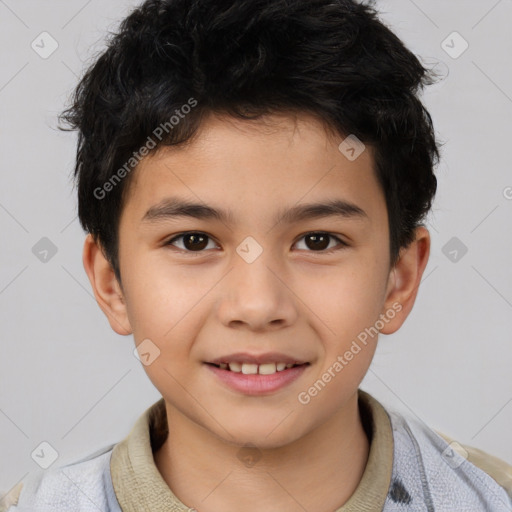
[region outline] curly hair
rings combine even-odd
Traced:
[[[373,4],[346,0],[147,0],[122,21],[117,32],[108,34],[106,48],[85,73],[75,90],[70,107],[62,112],[60,118],[68,126],[61,129],[79,131],[74,174],[78,191],[78,212],[81,225],[99,243],[119,280],[118,251],[118,226],[127,188],[140,155],[137,151],[152,139],[151,152],[163,146],[184,144],[192,139],[206,114],[218,112],[244,119],[256,119],[266,114],[300,112],[313,114],[340,136],[352,134],[374,149],[375,170],[386,199],[389,220],[391,264],[397,263],[400,249],[414,240],[414,229],[420,225],[431,208],[437,185],[433,169],[439,160],[439,144],[436,140],[431,117],[418,97],[419,90],[435,82],[435,72],[422,66],[418,59],[379,18]],[[196,105],[171,128],[169,121],[183,105]],[[149,137],[162,125],[157,137]]]

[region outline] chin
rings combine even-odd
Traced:
[[[265,422],[261,420],[257,422],[249,422],[245,421],[235,425],[231,423],[225,426],[231,437],[223,431],[219,433],[225,441],[238,447],[253,446],[262,450],[269,449],[277,449],[292,443],[301,437],[301,434],[289,426],[287,428],[274,421]]]

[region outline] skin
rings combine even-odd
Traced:
[[[119,243],[121,286],[96,242],[88,235],[84,248],[84,265],[99,304],[117,333],[134,336],[136,345],[149,338],[161,354],[144,370],[165,399],[170,436],[155,456],[155,462],[165,481],[183,503],[202,512],[252,510],[329,512],[343,505],[355,491],[367,463],[369,443],[363,429],[357,403],[357,389],[371,362],[378,337],[370,338],[366,346],[306,405],[299,402],[298,394],[308,390],[349,348],[358,335],[395,306],[395,313],[379,331],[387,335],[399,329],[412,309],[430,251],[430,236],[424,227],[417,228],[415,241],[402,250],[398,264],[390,268],[388,222],[385,198],[373,170],[371,147],[351,162],[337,148],[344,137],[333,137],[316,118],[302,113],[295,118],[282,114],[248,122],[214,114],[207,118],[189,146],[163,149],[145,158],[133,174],[120,220]],[[203,363],[238,350],[256,353],[278,351],[311,363],[301,377],[282,389],[264,396],[250,396],[228,389]],[[148,210],[170,196],[232,210],[232,223],[186,217],[146,222],[142,220]],[[363,218],[326,217],[289,223],[273,221],[279,209],[312,202],[324,202],[331,199],[348,200],[367,212]],[[235,250],[247,236],[253,237],[264,250],[256,260],[248,264]],[[167,243],[184,231],[196,231],[209,235],[200,253],[183,238]],[[257,447],[258,462],[249,467],[240,462],[240,448],[249,443]],[[318,231],[338,236],[347,246],[330,237],[320,250],[306,235]]]

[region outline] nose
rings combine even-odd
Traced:
[[[226,327],[251,330],[257,332],[282,328],[293,324],[298,317],[297,300],[289,284],[290,279],[283,267],[265,251],[256,260],[249,263],[237,255],[233,259],[231,271],[225,277],[219,290],[219,301],[217,311],[220,320]]]

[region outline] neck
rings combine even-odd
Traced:
[[[359,411],[356,393],[343,408],[312,432],[288,445],[266,450],[254,449],[255,459],[241,462],[241,447],[225,442],[191,421],[166,402],[166,410],[169,433],[165,442],[154,455],[156,465],[164,480],[181,502],[201,512],[238,512],[241,508],[247,512],[265,510],[269,512],[315,510],[319,512],[329,512],[344,505],[354,492],[362,477],[368,459],[369,443],[363,427]],[[247,456],[252,452],[246,449]]]

